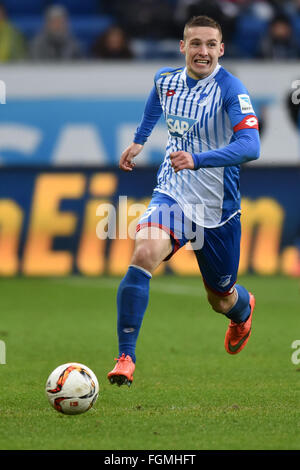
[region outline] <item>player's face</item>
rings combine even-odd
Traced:
[[[216,66],[219,58],[224,54],[224,45],[221,41],[221,36],[219,30],[211,27],[192,27],[187,29],[185,40],[180,41],[180,51],[185,55],[186,61],[187,72],[189,76],[195,79],[200,79],[204,78],[212,73]]]

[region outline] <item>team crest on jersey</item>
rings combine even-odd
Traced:
[[[219,286],[223,288],[224,288],[230,284],[232,275],[225,275],[221,277],[219,282],[218,283]]]
[[[245,94],[239,94],[238,97],[240,105],[241,113],[243,114],[254,113],[254,112],[250,99],[249,95]]]
[[[170,114],[167,114],[166,119],[166,121],[170,135],[174,137],[180,137],[180,138],[187,134],[195,124],[198,120]]]
[[[197,102],[198,104],[199,105],[203,103],[206,99],[208,95],[209,94],[203,93],[201,93],[199,98]]]

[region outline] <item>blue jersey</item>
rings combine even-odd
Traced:
[[[241,162],[242,163],[259,157],[258,122],[247,90],[239,79],[235,77],[218,64],[212,74],[204,79],[194,80],[187,75],[186,68],[172,69],[161,69],[155,76],[155,85],[146,106],[143,120],[136,133],[134,141],[138,143],[144,143],[162,112],[168,128],[168,139],[165,156],[157,175],[157,185],[155,190],[170,196],[177,201],[187,217],[193,220],[196,224],[209,228],[218,227],[226,222],[240,211],[239,172]],[[183,169],[176,174],[171,166],[170,153],[181,150],[192,153],[195,166],[194,170]]]

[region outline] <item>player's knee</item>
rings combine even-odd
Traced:
[[[139,243],[135,248],[133,256],[130,264],[134,264],[143,267],[148,270],[151,271],[153,270],[157,263],[157,254],[155,248],[151,245],[153,244],[145,243]]]
[[[134,251],[132,262],[135,264],[139,265],[140,262],[143,262],[151,258],[151,249],[146,245],[148,244],[141,244],[137,245]]]

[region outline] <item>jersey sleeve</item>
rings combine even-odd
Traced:
[[[236,139],[226,146],[222,148],[201,153],[192,153],[194,164],[194,171],[200,168],[221,167],[239,165],[259,158],[260,150],[259,134],[257,130],[241,129],[236,134]]]
[[[232,125],[233,131],[235,133],[240,130],[245,129],[259,129],[258,120],[254,111],[248,91],[245,87],[240,80],[235,77],[230,82],[230,86],[228,86],[227,91],[224,98],[224,106]]]
[[[145,107],[142,119],[139,125],[136,130],[133,141],[135,143],[142,144],[142,145],[146,142],[152,131],[157,122],[162,114],[162,109],[156,85],[156,81],[163,75],[172,72],[174,69],[170,67],[164,67],[159,69],[156,73],[154,77],[154,85],[149,94]]]
[[[162,110],[159,97],[155,86],[154,85],[147,99],[142,119],[139,125],[136,130],[133,141],[135,143],[142,144],[142,145],[146,142],[152,131],[155,125],[159,119],[162,113]]]
[[[248,91],[238,78],[232,76],[227,78],[223,85],[226,91],[224,93],[224,108],[228,115],[230,120],[234,135],[230,143],[225,147],[197,154],[193,152],[194,169],[209,167],[217,167],[239,165],[259,158],[260,148],[260,144],[258,126],[258,120],[254,111]]]

